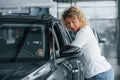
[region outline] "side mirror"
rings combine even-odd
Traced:
[[[61,58],[60,58],[56,60],[56,64],[58,64],[67,60],[70,60],[82,57],[83,53],[82,53],[80,48],[76,46],[70,45],[65,45],[60,51],[59,53]]]
[[[60,51],[60,55],[61,57],[65,57],[78,56],[79,54],[79,57],[82,53],[80,48],[76,46],[70,45],[65,45]]]

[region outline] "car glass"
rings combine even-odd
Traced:
[[[40,59],[44,58],[45,56],[45,35],[46,37],[45,30],[45,26],[43,25],[36,25],[38,26],[28,25],[27,26],[23,24],[22,25],[21,27],[18,23],[19,26],[16,25],[18,24],[13,25],[9,24],[5,25],[1,24],[0,27],[0,59],[3,59],[1,60],[0,61],[10,61],[24,59],[26,60],[39,58]]]
[[[69,33],[63,25],[58,23],[57,25],[57,22],[55,26],[54,24],[54,30],[58,39],[58,40],[60,47],[61,48],[66,45],[70,43],[72,40],[70,35],[69,34]]]

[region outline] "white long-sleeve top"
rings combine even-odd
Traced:
[[[82,59],[83,65],[84,63],[85,74],[85,78],[90,78],[98,74],[106,71],[110,69],[111,67],[110,63],[106,60],[104,56],[101,55],[101,50],[99,46],[98,42],[93,32],[91,27],[89,25],[82,27],[77,33],[75,39],[71,44],[72,45],[82,48],[81,49],[84,54],[84,57]]]

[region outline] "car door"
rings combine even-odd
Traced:
[[[69,73],[68,71],[68,75],[72,75],[68,77],[71,77],[72,80],[84,80],[84,72],[83,65],[80,59],[78,58],[75,59],[69,60],[64,61],[61,65],[68,67],[68,70],[72,72]],[[64,47],[66,45],[70,44],[72,41],[72,39],[67,29],[60,23],[59,23],[55,25],[54,26],[54,30],[58,40],[58,43],[60,47],[61,50],[63,46]]]

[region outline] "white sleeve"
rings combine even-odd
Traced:
[[[82,48],[86,43],[87,45],[88,39],[89,39],[86,31],[82,30],[81,30],[77,32],[75,39],[71,44],[72,45]]]

